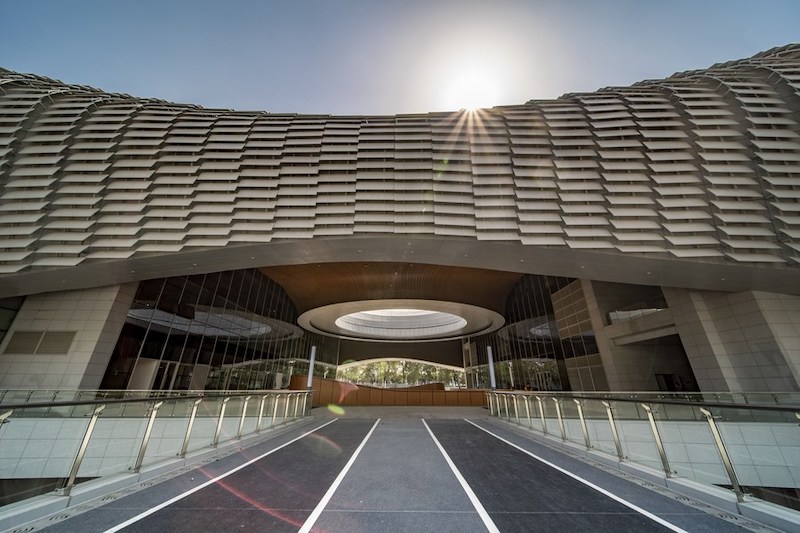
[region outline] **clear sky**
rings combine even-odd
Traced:
[[[608,85],[627,85],[642,79],[666,77],[676,71],[706,67],[716,62],[741,58],[772,47],[800,41],[800,0],[194,0],[0,0],[0,67],[37,74],[112,91],[212,107],[279,112],[342,114],[387,114],[453,110],[464,107],[515,104],[536,98],[554,98],[566,92],[592,91]]]

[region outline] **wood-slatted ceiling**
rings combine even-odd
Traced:
[[[504,314],[507,296],[521,274],[489,270],[410,263],[380,262],[344,262],[339,263],[298,265],[262,268],[262,272],[282,286],[296,305],[299,313],[322,306],[340,302],[381,299],[423,299],[458,302],[483,307]]]

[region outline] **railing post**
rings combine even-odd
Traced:
[[[587,450],[591,449],[591,444],[587,425],[584,417],[582,404],[581,400],[577,399],[572,399],[576,404],[579,418],[585,440],[585,443]]]
[[[624,455],[612,410],[610,403],[606,401],[600,401],[606,409],[607,415],[609,422],[612,435],[619,460],[622,461],[624,460]]]
[[[194,401],[192,409],[187,427],[184,438],[179,455],[181,457],[185,457],[188,447],[190,441],[191,435],[199,404],[202,402],[202,398]]]
[[[705,416],[710,428],[722,462],[730,481],[738,502],[745,502],[744,494],[734,470],[733,466],[713,416],[709,410],[704,408],[700,408],[701,413]]]
[[[556,398],[552,398],[555,405],[556,413],[559,424],[561,435],[563,441],[567,441],[566,431],[563,420],[561,410],[560,399]]]
[[[655,421],[651,407],[646,404],[641,404],[647,414],[655,442],[662,464],[665,473],[667,478],[672,477],[671,469],[669,465],[667,456]]]
[[[515,412],[516,423],[519,425],[520,423],[519,412],[518,403],[518,399],[516,395],[513,396],[513,401]]]
[[[490,411],[490,416],[496,416],[494,411],[494,407],[493,394],[495,394],[491,392],[487,392],[486,395],[487,399],[487,403]]]
[[[0,428],[5,424],[9,423],[8,419],[13,412],[13,410],[10,410],[2,414],[0,414]]]
[[[246,414],[246,411],[248,403],[252,396],[245,397],[243,402],[242,411],[238,427],[236,435],[236,438],[241,439],[243,431]]]
[[[266,399],[269,395],[262,395],[260,402],[259,411],[258,417],[256,425],[256,433],[262,430],[263,413],[265,405]]]
[[[141,468],[149,441],[156,416],[159,409],[163,404],[163,400],[151,406],[150,414],[142,441],[136,461],[133,468],[133,473],[138,473]]]
[[[538,404],[543,434],[548,434],[544,411],[543,401],[541,397],[534,396]]]
[[[295,393],[294,395],[293,393],[294,399],[294,404],[293,417],[295,420],[298,416],[298,413],[300,401],[300,393]]]
[[[278,404],[278,400],[279,396],[276,392],[276,394],[273,394],[274,398],[272,417],[270,423],[270,427],[271,427],[275,424],[275,420],[277,416]]]
[[[224,416],[226,408],[228,401],[232,398],[228,397],[222,400],[220,411],[214,435],[212,439],[211,447],[216,447],[218,444],[221,431],[223,423]]]
[[[284,411],[283,422],[285,423],[288,418],[290,396],[288,392],[287,393],[283,393],[285,400]]]
[[[503,396],[503,402],[506,418],[510,418],[510,413],[508,405],[508,395],[504,393]]]
[[[532,428],[532,424],[530,408],[529,399],[531,399],[527,396],[523,397],[525,403],[526,415],[529,427],[530,428]]]
[[[106,405],[101,405],[92,412],[90,421],[87,427],[72,466],[69,476],[65,485],[63,488],[62,495],[67,496],[69,495],[77,477],[78,472],[88,446],[90,439],[98,418],[102,411],[105,409]]]

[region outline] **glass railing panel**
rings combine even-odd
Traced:
[[[551,433],[559,431],[557,427],[558,423],[557,420],[557,416],[555,406],[551,396],[543,395],[541,405],[543,409],[545,418],[548,424],[548,428]]]
[[[33,391],[29,390],[6,390],[4,393],[2,403],[5,404],[20,404],[27,403]]]
[[[584,400],[583,404],[584,408],[584,413],[590,437],[591,444],[594,449],[613,456],[617,456],[617,451],[611,426],[606,409],[601,399],[594,399],[590,400]]]
[[[227,404],[222,426],[219,437],[219,441],[223,442],[234,438],[237,432],[241,413],[243,405],[243,398],[233,396]]]
[[[618,422],[624,420],[646,420],[647,418],[644,411],[639,402],[625,401],[610,401],[614,414]]]
[[[654,417],[672,474],[671,475],[713,485],[725,484],[727,477],[715,441],[704,416],[697,407],[652,404]]]
[[[685,421],[706,420],[695,408],[690,405],[664,404],[660,404],[654,403],[659,415],[657,419],[669,421]]]
[[[0,506],[65,486],[93,414],[98,414],[77,475],[77,483],[104,476],[131,472],[136,467],[143,440],[153,407],[159,400],[134,401],[158,396],[150,391],[29,391],[2,391],[4,404],[44,403],[55,399],[60,402],[78,400],[93,402],[67,405],[41,405],[0,409],[0,416],[5,423],[0,424],[0,479],[4,479],[3,491],[0,495]],[[142,464],[144,468],[179,456],[195,401],[188,393],[180,392],[163,401],[154,420]],[[230,397],[225,405],[225,413],[217,441],[222,443],[236,437],[240,430],[242,437],[256,430],[262,394],[252,396],[246,407],[243,395]],[[201,398],[186,451],[190,452],[210,447],[217,429],[223,399],[219,397]],[[267,428],[288,418],[303,417],[302,394],[269,394],[263,412],[262,428]],[[277,406],[278,417],[272,421],[273,408]]]
[[[50,418],[42,417],[39,408],[34,416],[30,416],[29,409],[23,408],[15,408],[0,427],[0,478],[5,479],[2,502],[9,503],[41,493],[43,486],[45,492],[60,487],[68,476],[84,434],[89,423],[89,417],[82,415],[94,410],[83,405],[81,409],[75,409],[77,417],[67,418]],[[80,482],[88,477],[81,473]]]
[[[625,460],[641,464],[657,471],[665,471],[644,403],[650,407],[671,476],[731,489],[737,482],[746,494],[800,511],[800,408],[780,407],[796,396],[792,393],[651,393],[636,393],[619,394],[623,399],[605,399],[611,410]],[[531,415],[530,426],[537,431],[542,431],[539,407],[534,395],[539,397],[546,416],[547,431],[551,436],[561,437],[553,397],[561,398],[561,411],[568,439],[577,443],[584,443],[575,403],[571,398],[580,395],[592,449],[611,455],[618,455],[608,415],[602,399],[612,396],[607,393],[588,393],[564,394],[532,393],[530,397]],[[730,457],[734,478],[730,476],[723,457]],[[521,411],[521,424],[528,425],[527,416]],[[677,404],[692,401],[695,405]],[[713,414],[710,422],[705,413]],[[712,425],[720,435],[717,439]],[[709,403],[697,402],[703,398]]]
[[[607,420],[606,410],[600,399],[587,399],[583,401],[583,406],[584,416],[588,419],[600,419]]]
[[[144,431],[146,422],[145,418],[123,417],[116,416],[113,412],[107,413],[103,412],[96,425],[80,469],[81,476],[98,477],[122,473],[127,471],[133,466]]]
[[[187,451],[187,453],[191,453],[206,448],[210,446],[213,438],[220,409],[221,399],[203,399],[199,404],[196,417],[193,426]],[[184,423],[188,425],[188,420],[184,418]],[[183,427],[185,432],[186,426]]]
[[[519,397],[520,413],[520,424],[525,427],[530,428],[534,427],[535,420],[537,417],[537,409],[538,409],[532,396],[526,394]]]
[[[610,402],[616,417],[617,430],[619,434],[624,455],[626,459],[655,469],[662,470],[660,456],[657,449],[649,422],[645,412],[640,403],[617,401],[619,402]]]
[[[241,397],[237,399],[236,411],[234,416],[235,425],[234,430],[234,437],[241,431],[241,435],[246,435],[255,431],[255,427],[257,420],[260,396],[249,396],[249,400],[245,401],[246,397]],[[301,414],[298,408],[298,417]],[[293,410],[290,416],[294,414]],[[244,413],[244,419],[241,418]]]
[[[143,464],[148,465],[175,458],[179,455],[186,431],[191,410],[194,403],[193,399],[166,400],[158,410],[147,446]]]
[[[756,497],[795,509],[800,510],[800,420],[794,412],[784,411],[779,413],[755,409],[751,411],[751,419],[747,421],[743,420],[739,409],[725,408],[715,408],[710,411],[715,415],[721,436],[739,482],[744,492]],[[723,485],[731,485],[728,480]]]
[[[262,423],[262,428],[267,428],[274,424],[273,418],[273,414],[277,399],[276,394],[269,394],[265,402],[264,407],[264,411]]]
[[[584,437],[578,414],[577,404],[571,398],[563,398],[560,403],[563,421],[564,423],[567,440],[571,442],[583,444],[585,443]]]
[[[539,432],[543,432],[544,430],[541,419],[540,404],[532,394],[529,398],[529,402],[531,413],[531,428]]]

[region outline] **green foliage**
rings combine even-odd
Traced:
[[[449,388],[463,388],[465,384],[465,372],[460,369],[453,369],[417,361],[402,360],[365,361],[361,364],[338,369],[337,379],[358,384],[382,387],[404,387],[421,385],[431,383],[442,383]]]

